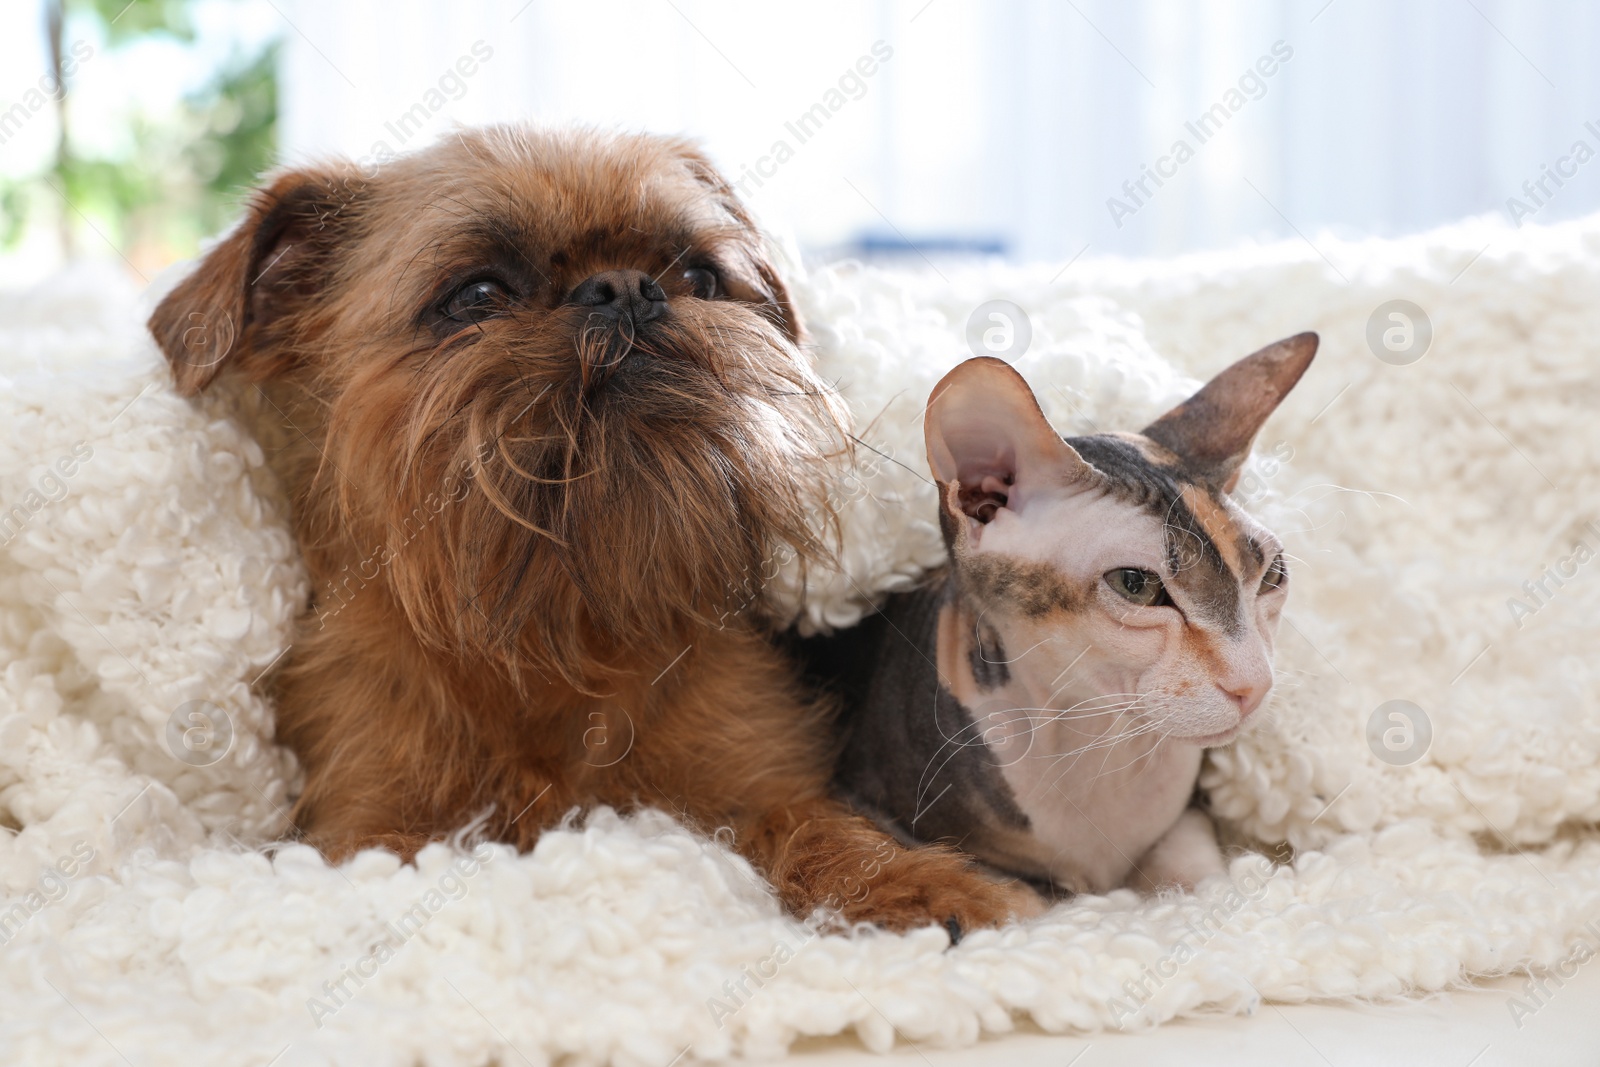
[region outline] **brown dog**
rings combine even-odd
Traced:
[[[371,845],[408,855],[490,809],[488,834],[525,848],[573,806],[664,807],[705,832],[724,827],[797,915],[821,906],[898,929],[931,922],[986,926],[1036,906],[1030,890],[986,880],[950,851],[904,849],[826,794],[830,760],[825,708],[803,694],[787,661],[769,645],[756,591],[775,551],[818,557],[811,530],[828,518],[822,465],[844,441],[841,407],[799,352],[800,326],[750,219],[703,155],[678,141],[502,128],[465,134],[364,176],[351,165],[285,172],[254,199],[246,217],[160,305],[149,323],[186,395],[203,390],[224,368],[259,386],[288,434],[273,463],[291,493],[294,527],[317,591],[276,683],[279,733],[307,771],[293,817],[304,836],[334,859]]]

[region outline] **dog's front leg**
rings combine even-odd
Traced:
[[[378,619],[361,619],[368,630],[392,618],[373,597],[299,643],[279,681],[278,734],[301,758],[306,778],[291,817],[300,836],[336,862],[364,848],[387,847],[409,860],[428,842],[443,839],[483,817],[482,836],[526,849],[572,805],[583,802],[577,757],[583,743],[583,721],[569,714],[532,719],[523,699],[486,669],[466,672],[447,662],[429,661],[427,652],[395,630],[382,642],[362,642],[355,621],[369,609]]]
[[[931,925],[944,926],[955,934],[1040,914],[1046,906],[1038,894],[1021,882],[994,880],[953,850],[940,847],[907,848],[869,821],[833,799],[823,798],[784,806],[753,822],[736,842],[740,851],[765,873],[789,909],[804,917],[819,909],[835,912],[847,922],[871,922],[896,931]]]
[[[766,877],[787,908],[802,919],[823,908],[851,922],[872,922],[897,931],[929,925],[971,930],[1042,912],[1044,902],[1022,883],[995,881],[954,851],[937,847],[908,848],[828,793],[832,766],[828,708],[797,685],[792,666],[758,634],[730,630],[709,635],[673,666],[674,673],[629,698],[634,707],[649,707],[626,757],[590,774],[599,798],[622,807],[627,797],[674,812],[707,835],[731,829],[734,847]]]
[[[422,847],[465,829],[488,840],[511,843],[521,850],[532,849],[542,829],[553,824],[578,801],[569,783],[522,767],[502,770],[472,754],[446,753],[442,745],[359,749],[353,746],[311,769],[292,817],[300,836],[335,863],[364,848],[386,848],[409,861]]]

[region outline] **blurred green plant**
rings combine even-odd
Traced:
[[[84,241],[106,237],[137,268],[157,269],[174,260],[194,255],[200,239],[217,231],[230,219],[253,180],[273,163],[276,153],[278,44],[274,41],[252,54],[236,51],[209,79],[162,114],[132,113],[127,118],[130,134],[120,155],[89,154],[72,138],[71,107],[72,74],[63,72],[64,27],[67,17],[96,19],[106,48],[114,51],[155,35],[191,44],[197,36],[189,0],[48,0],[46,30],[57,85],[66,85],[54,104],[61,134],[49,167],[20,181],[0,182],[0,245],[15,247],[30,225],[54,216],[64,251],[69,257]]]
[[[195,34],[194,25],[190,18],[191,0],[68,0],[68,7],[74,11],[81,10],[94,14],[105,27],[106,42],[114,47],[154,33],[162,33],[186,41],[193,41]]]

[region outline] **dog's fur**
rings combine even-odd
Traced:
[[[841,405],[808,367],[794,310],[747,214],[703,156],[686,143],[649,137],[499,128],[461,134],[368,174],[344,164],[285,172],[254,198],[245,218],[159,306],[149,323],[185,394],[199,393],[224,369],[259,387],[287,433],[273,464],[292,494],[293,522],[316,592],[276,683],[279,735],[301,758],[307,779],[292,816],[302,834],[334,859],[375,844],[407,855],[490,810],[487,833],[524,849],[573,806],[665,807],[706,832],[724,827],[796,914],[821,906],[897,928],[953,919],[963,927],[993,924],[1035,906],[1027,889],[988,881],[947,850],[906,850],[828,796],[827,709],[804,694],[785,659],[770,646],[758,589],[777,552],[818,558],[813,530],[829,525],[822,466],[846,440]],[[602,271],[643,270],[666,290],[665,314],[633,329],[574,303],[574,287]],[[478,322],[445,313],[453,292],[494,278],[506,292]],[[684,271],[714,270],[722,292],[690,291],[707,276]]]

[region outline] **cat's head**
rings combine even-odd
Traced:
[[[1119,708],[1143,717],[1168,736],[1208,746],[1228,742],[1273,686],[1272,644],[1287,592],[1287,573],[1279,540],[1229,499],[1257,431],[1307,369],[1318,346],[1318,335],[1304,332],[1241,359],[1140,433],[1104,433],[1064,439],[1050,426],[1024,379],[1005,362],[985,357],[963,362],[938,384],[927,406],[925,432],[929,461],[941,493],[941,525],[950,553],[954,591],[974,625],[975,670],[966,685],[1005,688],[1041,711],[1079,706],[1088,714]]]

